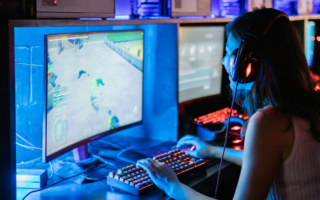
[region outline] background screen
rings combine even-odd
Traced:
[[[179,32],[179,103],[194,99],[212,95],[220,94],[221,90],[222,70],[222,61],[224,46],[224,27],[217,26],[213,27],[180,27]]]
[[[48,35],[47,40],[47,135],[47,156],[52,154],[66,147],[85,139],[104,132],[137,122],[142,120],[142,101],[143,79],[143,31],[127,31],[123,32],[103,32],[76,34]]]

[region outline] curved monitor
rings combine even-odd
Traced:
[[[143,30],[135,30],[131,31],[93,32],[52,35],[46,35],[46,62],[47,70],[45,70],[46,94],[45,98],[47,103],[46,109],[44,141],[43,144],[44,162],[48,162],[53,159],[75,148],[102,137],[120,130],[142,123],[143,91],[143,66],[144,34]]]
[[[221,93],[222,73],[223,71],[222,60],[224,48],[224,40],[225,30],[224,26],[184,26],[179,28],[179,82],[178,86],[179,90],[179,103],[185,102],[209,96],[217,95]]]

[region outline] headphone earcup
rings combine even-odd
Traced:
[[[230,68],[232,80],[235,82],[242,83],[242,84],[251,82],[255,81],[256,77],[258,74],[259,68],[260,68],[258,59],[256,55],[257,51],[256,47],[257,43],[257,38],[249,35],[245,35],[245,36],[242,40],[240,45],[238,49],[235,49],[230,58]]]
[[[237,61],[239,49],[237,49],[239,48],[235,49],[230,57],[229,66],[230,75],[233,81],[236,82],[238,81],[239,77],[239,69],[237,69]]]

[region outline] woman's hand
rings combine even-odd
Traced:
[[[151,179],[156,186],[157,186],[162,190],[169,196],[177,185],[179,185],[180,182],[177,177],[174,171],[165,163],[158,162],[148,158],[149,159],[144,159],[140,160],[137,162],[137,166],[139,166],[146,170],[151,178]]]
[[[154,184],[156,185],[162,190],[170,197],[174,199],[181,200],[192,200],[197,199],[208,200],[212,200],[212,199],[203,195],[199,193],[187,186],[181,183],[174,172],[167,164],[155,161],[149,158],[147,159],[138,160],[137,165],[145,169],[149,174]]]
[[[211,145],[202,140],[197,137],[189,135],[185,135],[187,136],[182,137],[177,143],[176,147],[178,148],[184,145],[193,145],[195,146],[195,150],[191,151],[184,151],[187,153],[192,156],[202,158],[214,157],[215,156],[210,154],[212,154],[212,150],[210,149]]]

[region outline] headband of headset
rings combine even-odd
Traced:
[[[252,23],[250,25],[248,30],[245,35],[241,40],[240,47],[233,52],[230,61],[230,68],[232,80],[239,83],[247,83],[255,81],[256,78],[259,72],[260,66],[259,57],[258,52],[255,51],[258,45],[258,42],[261,37],[266,34],[274,22],[281,17],[289,17],[283,12],[269,8],[271,9],[267,9],[257,10],[253,12],[254,15]]]

